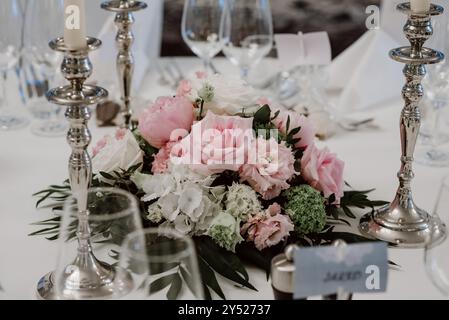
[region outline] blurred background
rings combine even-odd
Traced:
[[[274,26],[274,33],[290,33],[318,31],[328,31],[332,46],[333,56],[336,56],[360,37],[366,30],[365,21],[367,16],[364,9],[369,5],[379,5],[381,0],[277,0],[271,2]],[[163,56],[189,56],[194,54],[191,51],[182,39],[180,29],[184,0],[165,0],[164,5],[163,36],[161,54]]]

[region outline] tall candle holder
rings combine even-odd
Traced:
[[[118,50],[117,60],[116,62],[119,82],[121,95],[121,99],[123,103],[121,114],[123,119],[122,127],[124,127],[132,130],[135,126],[132,122],[131,91],[134,69],[134,58],[131,50],[134,40],[134,36],[131,29],[135,21],[133,13],[147,8],[147,4],[145,2],[130,0],[114,0],[110,1],[107,1],[101,4],[102,9],[116,13],[115,22],[118,30],[116,38],[116,43]]]
[[[406,79],[406,83],[402,90],[402,96],[406,104],[402,111],[400,123],[401,144],[402,148],[401,167],[398,174],[399,186],[395,198],[392,203],[372,213],[366,214],[360,221],[360,229],[363,234],[403,247],[414,248],[423,247],[428,239],[431,231],[432,217],[425,211],[417,206],[413,199],[411,184],[414,174],[412,169],[413,157],[421,122],[419,103],[425,94],[421,82],[426,74],[426,65],[438,63],[445,59],[441,52],[424,47],[424,43],[433,35],[433,30],[430,17],[442,14],[444,11],[443,7],[432,4],[429,12],[423,13],[411,12],[410,3],[402,3],[397,6],[398,10],[408,15],[408,19],[404,29],[405,36],[410,42],[411,46],[394,49],[390,52],[390,57],[394,60],[405,64],[403,71]]]
[[[101,41],[93,38],[87,38],[87,48],[78,50],[71,50],[66,47],[63,37],[50,41],[50,47],[54,50],[64,54],[61,70],[63,75],[71,84],[53,89],[46,93],[47,99],[52,103],[66,107],[65,115],[70,124],[66,139],[72,150],[68,164],[71,189],[78,202],[78,225],[76,234],[78,242],[78,254],[73,260],[71,267],[72,272],[61,280],[63,287],[61,291],[62,296],[57,296],[55,288],[54,275],[52,271],[39,280],[37,291],[40,298],[45,299],[84,299],[107,298],[113,293],[110,287],[113,283],[115,269],[111,266],[98,260],[92,251],[90,239],[91,234],[88,219],[87,201],[88,189],[91,181],[92,171],[91,160],[87,150],[91,140],[91,135],[87,124],[92,115],[89,107],[102,101],[108,96],[108,92],[100,87],[84,84],[92,73],[92,65],[88,55],[90,51],[98,49],[101,45]]]

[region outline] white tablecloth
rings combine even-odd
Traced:
[[[36,299],[35,288],[40,277],[55,267],[57,243],[48,241],[41,237],[28,237],[27,234],[35,230],[30,224],[48,217],[48,213],[35,210],[35,199],[30,195],[51,184],[59,183],[67,177],[67,162],[69,149],[64,138],[42,138],[32,135],[28,129],[15,132],[0,132],[0,283],[6,292],[0,294],[0,298],[23,299]],[[398,124],[399,115],[402,104],[398,97],[397,101],[364,115],[375,117],[381,129],[369,131],[347,132],[333,137],[325,143],[346,162],[346,179],[356,188],[376,188],[372,198],[389,200],[394,196],[397,186],[396,173],[399,167],[400,146]],[[424,271],[422,250],[389,249],[390,259],[403,267],[401,271],[392,270],[389,275],[388,288],[387,293],[377,294],[356,294],[354,299],[439,299],[443,297],[434,287]],[[449,173],[448,169],[435,169],[415,164],[416,177],[413,184],[417,204],[430,211],[434,204],[441,177]],[[245,289],[238,288],[231,283],[222,281],[223,290],[229,299],[273,299],[272,289],[263,272],[250,268],[250,281],[260,291],[256,292]],[[171,88],[162,88],[157,83],[158,75],[149,76],[141,93],[148,98],[154,98],[161,94],[173,94]],[[178,59],[179,64],[187,71],[200,67],[200,62],[194,59]],[[92,120],[91,127],[95,142],[111,129],[97,129]],[[225,61],[219,60],[216,64],[219,69],[226,70],[230,68]]]

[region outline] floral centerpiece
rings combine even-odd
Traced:
[[[134,131],[118,130],[115,135],[102,138],[93,149],[93,186],[119,187],[135,194],[140,200],[144,227],[170,227],[193,238],[196,245],[206,296],[211,297],[211,288],[221,299],[225,297],[216,278],[216,273],[242,286],[255,290],[242,261],[260,267],[269,274],[270,262],[273,256],[280,253],[289,242],[304,246],[327,244],[338,238],[353,242],[368,240],[352,233],[334,231],[334,224],[350,224],[340,216],[355,218],[349,207],[370,208],[386,203],[382,201],[370,201],[364,192],[351,190],[345,191],[344,162],[326,148],[320,149],[314,144],[315,132],[313,126],[304,115],[278,108],[264,99],[258,98],[252,88],[239,80],[197,73],[193,81],[182,81],[174,97],[160,97],[140,115],[138,129]],[[60,202],[70,194],[70,188],[67,181],[64,186],[53,186],[39,193],[38,206],[49,199],[58,200],[53,206],[56,211],[61,209]],[[46,229],[37,231],[32,235],[45,235],[50,239],[57,239],[60,218],[57,216],[41,223]]]

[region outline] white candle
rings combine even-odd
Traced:
[[[430,11],[430,4],[431,4],[430,0],[410,0],[412,13],[413,12],[416,13],[425,13]]]
[[[86,40],[86,19],[85,4],[85,0],[64,0],[64,40],[66,47],[72,50],[76,50],[86,48],[87,45]]]

